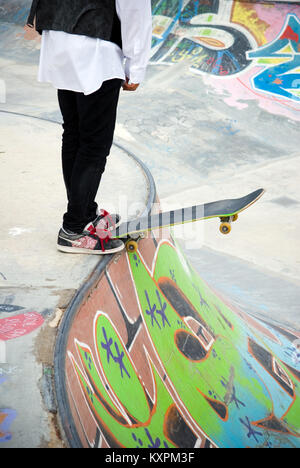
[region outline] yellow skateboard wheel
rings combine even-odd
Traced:
[[[130,241],[127,241],[126,245],[126,249],[128,253],[133,253],[137,252],[138,248],[138,244],[137,242],[133,240],[128,240]]]
[[[225,235],[228,235],[231,231],[232,227],[231,229],[231,224],[226,222],[224,223],[222,223],[220,227],[220,232]]]
[[[235,222],[238,220],[239,216],[237,213],[235,216],[234,214],[232,221]]]

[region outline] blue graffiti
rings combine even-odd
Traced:
[[[117,342],[113,342],[113,338],[108,338],[105,328],[103,327],[102,329],[103,335],[105,342],[101,342],[102,349],[103,348],[106,352],[107,361],[108,365],[111,362],[110,359],[115,363],[119,365],[121,375],[122,380],[124,376],[124,371],[128,378],[132,378],[131,377],[127,370],[123,361],[124,361],[124,356],[125,356],[124,352],[120,352],[119,347]],[[114,344],[116,354],[115,356],[111,348],[113,344]]]
[[[203,297],[199,288],[193,283],[192,284],[192,285],[194,289],[199,296],[200,304],[201,307],[208,307],[209,309],[209,304],[207,302]]]
[[[15,410],[9,409],[0,409],[0,443],[9,442],[12,438],[12,434],[9,430],[12,423],[16,418],[17,414]]]
[[[240,410],[241,407],[246,408],[246,404],[237,398],[237,393],[236,388],[234,385],[232,388],[232,392],[230,396],[230,400],[227,404],[228,407],[231,403],[234,403],[237,409]],[[222,376],[221,384],[227,391],[229,387],[229,382],[223,377]]]
[[[166,441],[164,441],[162,442],[159,438],[156,438],[155,441],[153,440],[152,436],[147,428],[145,429],[144,429],[146,436],[147,436],[150,443],[148,446],[148,448],[162,448],[161,446],[163,442],[163,444],[164,448],[169,448],[169,447]],[[143,443],[141,439],[137,439],[136,435],[133,433],[132,432],[132,437],[134,441],[138,443],[137,448],[139,448],[143,447]]]
[[[8,442],[12,439],[12,435],[9,431],[11,425],[14,420],[16,419],[17,415],[16,411],[12,409],[0,409],[0,443]],[[6,381],[6,377],[0,376],[0,385]]]
[[[263,435],[262,433],[255,430],[254,430],[248,417],[247,416],[245,421],[241,418],[240,417],[240,421],[245,427],[248,431],[247,437],[250,439],[252,436],[258,444],[258,441],[259,443],[258,437],[262,437]]]
[[[112,338],[108,339],[105,328],[103,326],[102,330],[105,341],[105,342],[106,343],[102,342],[101,343],[102,348],[106,351],[107,355],[107,363],[110,363],[110,358],[114,359],[113,358],[113,354],[111,350],[111,345],[112,347],[113,342]]]
[[[300,89],[300,75],[296,70],[300,68],[300,22],[296,15],[288,15],[283,30],[274,42],[258,49],[259,50],[248,52],[248,59],[258,59],[258,64],[261,65],[261,59],[283,59],[281,64],[273,66],[264,65],[266,68],[253,78],[252,82],[255,89],[266,92],[270,94],[297,101],[300,101],[300,97],[292,92]]]
[[[160,295],[158,291],[156,291],[156,293],[158,300],[158,305],[156,304],[151,305],[149,295],[147,291],[145,291],[145,295],[147,300],[148,306],[148,308],[145,313],[151,317],[151,325],[154,326],[154,322],[156,323],[160,330],[161,326],[158,321],[156,316],[154,315],[156,314],[161,317],[161,321],[164,329],[166,325],[166,323],[170,326],[171,326],[167,318],[166,314],[166,310],[167,306],[166,302],[162,302],[161,296]]]

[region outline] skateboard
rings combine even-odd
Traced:
[[[112,238],[116,238],[124,240],[127,251],[132,253],[138,250],[138,239],[145,237],[145,234],[151,230],[170,227],[182,224],[215,218],[219,218],[221,222],[220,231],[222,234],[227,235],[232,231],[231,223],[237,221],[240,213],[244,211],[258,201],[265,193],[265,189],[259,189],[239,199],[231,199],[223,200],[171,211],[163,212],[157,214],[145,216],[138,219],[122,223],[119,227],[112,231]]]

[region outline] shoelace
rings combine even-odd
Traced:
[[[105,244],[107,244],[109,240],[113,239],[112,238],[112,236],[111,232],[110,232],[105,229],[100,229],[96,230],[96,228],[91,226],[90,226],[88,230],[89,232],[100,240],[101,246],[102,251],[105,252]]]

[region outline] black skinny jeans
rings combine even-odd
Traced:
[[[122,80],[114,79],[104,82],[99,90],[92,94],[87,96],[82,93],[77,93],[72,91],[58,90],[58,98],[63,120],[62,163],[64,180],[68,199],[68,209],[64,216],[63,223],[64,228],[76,233],[82,233],[85,226],[96,218],[98,205],[95,200],[113,141],[117,112],[117,108]]]

